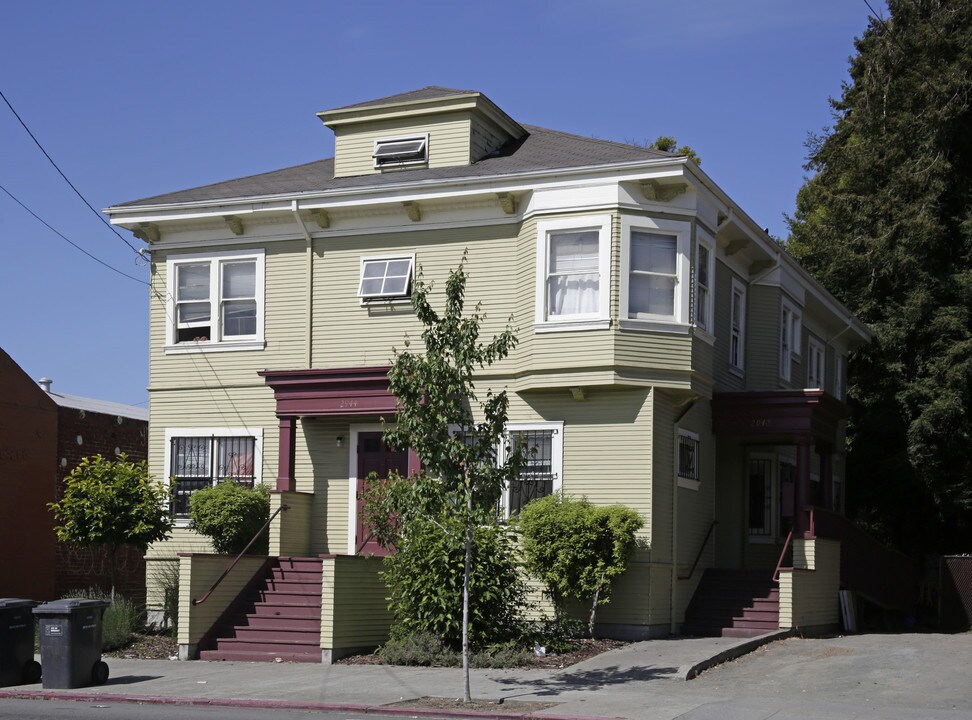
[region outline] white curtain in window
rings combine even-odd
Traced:
[[[599,240],[597,231],[552,234],[549,239],[548,305],[549,316],[563,316],[593,314],[598,312],[599,282]]]

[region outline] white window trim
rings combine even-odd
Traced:
[[[622,215],[620,293],[620,302],[619,309],[620,325],[623,329],[654,331],[664,328],[669,332],[688,332],[691,326],[690,317],[690,298],[688,293],[692,292],[689,275],[690,271],[689,254],[691,227],[689,223],[644,217],[633,217]],[[628,314],[631,234],[632,230],[674,235],[676,239],[676,278],[674,314],[670,316],[658,316],[630,318]]]
[[[427,165],[429,161],[429,133],[419,133],[406,135],[381,137],[374,140],[372,157],[374,169],[396,168],[410,166]],[[380,164],[375,156],[380,145],[388,143],[401,142],[407,141],[423,141],[424,153],[424,157],[420,159],[401,161],[397,161]]]
[[[799,360],[802,330],[801,313],[797,306],[783,298],[781,305],[780,318],[779,341],[778,347],[780,364],[779,377],[786,382],[792,382],[792,365],[794,360]],[[787,320],[787,312],[790,316],[790,324],[788,329],[789,345],[789,351],[784,358],[783,337],[784,324]]]
[[[546,332],[604,329],[610,327],[610,299],[611,215],[593,215],[558,219],[540,220],[537,224],[537,247],[535,309],[535,331]],[[599,276],[598,299],[598,311],[594,313],[547,318],[547,279],[549,260],[549,237],[552,232],[593,230],[598,231],[598,268]]]
[[[701,461],[702,451],[701,439],[699,434],[689,430],[679,428],[676,438],[675,457],[675,472],[678,487],[696,491],[700,490],[702,483],[702,478]],[[698,475],[698,479],[692,479],[684,477],[680,475],[680,444],[683,437],[696,441],[696,470]]]
[[[166,427],[165,432],[164,470],[163,475],[167,488],[171,485],[172,471],[171,465],[172,457],[172,442],[175,437],[254,437],[254,456],[253,460],[254,476],[254,487],[263,483],[263,428],[193,427]],[[189,523],[189,518],[174,518],[174,526],[182,528],[187,527]]]
[[[715,242],[700,229],[697,233],[696,252],[696,261],[698,265],[701,254],[699,248],[704,247],[708,253],[708,261],[706,271],[708,282],[706,289],[707,296],[704,305],[704,312],[707,322],[704,326],[698,323],[699,289],[700,289],[698,268],[696,271],[693,286],[695,313],[693,323],[698,331],[714,340],[714,311],[715,279]]]
[[[730,370],[743,375],[745,371],[746,343],[747,288],[748,287],[733,276],[730,297],[729,328],[729,362]],[[732,314],[732,301],[738,293],[740,297],[740,316],[738,336],[739,343],[738,365],[732,362],[732,339],[733,335]]]
[[[169,256],[166,260],[166,327],[164,353],[169,354],[261,350],[265,347],[264,330],[265,300],[265,251],[261,249],[251,250],[226,251],[218,253],[196,253]],[[184,264],[199,264],[205,262],[210,263],[210,279],[211,335],[217,335],[216,340],[176,343],[176,304],[177,280],[176,266]],[[255,260],[256,335],[242,336],[229,340],[222,340],[220,303],[221,291],[221,274],[219,270],[223,262]]]
[[[359,272],[358,295],[360,306],[370,306],[378,304],[410,304],[412,292],[414,288],[416,257],[416,253],[400,253],[396,254],[365,256],[360,257]],[[408,291],[407,295],[362,295],[360,291],[363,278],[364,269],[367,262],[382,261],[393,261],[396,260],[410,260],[409,270]]]
[[[808,336],[806,361],[807,369],[807,387],[825,390],[826,374],[826,348],[824,344],[812,335]],[[819,357],[819,363],[817,363],[817,371],[819,375],[819,382],[814,384],[812,375],[815,362],[814,361],[815,357]]]
[[[497,450],[497,462],[501,464],[505,463],[507,458],[507,436],[512,432],[547,431],[553,431],[551,443],[551,471],[553,475],[552,492],[554,494],[561,492],[563,475],[563,421],[539,421],[535,422],[508,422],[505,427],[504,436],[499,442]],[[503,489],[501,500],[504,518],[509,518],[510,502],[509,487]]]

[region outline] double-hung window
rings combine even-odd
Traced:
[[[712,332],[712,300],[713,292],[712,281],[714,276],[713,255],[709,245],[699,240],[697,246],[695,283],[696,287],[695,306],[695,323],[697,327],[710,333]]]
[[[808,338],[807,361],[807,387],[823,389],[824,387],[825,372],[824,368],[825,356],[824,346],[814,337]]]
[[[610,255],[610,216],[589,216],[560,220],[538,221],[537,276],[537,307],[536,320],[539,330],[566,329],[588,329],[607,327],[609,319]]]
[[[792,362],[794,357],[800,355],[801,320],[798,311],[786,301],[782,303],[780,333],[780,365],[779,376],[785,381],[790,381],[792,376]]]
[[[676,324],[686,331],[690,320],[689,308],[691,297],[689,278],[689,224],[650,218],[632,218],[624,216],[622,221],[621,327],[632,329],[675,329]],[[706,261],[705,285],[699,289],[706,296],[703,318],[708,324],[711,314],[711,252]]]
[[[222,481],[231,481],[251,488],[258,480],[261,458],[262,433],[238,429],[192,429],[182,430],[172,429],[167,431],[168,453],[166,460],[166,474],[172,482],[172,513],[177,518],[187,518],[189,514],[189,501],[194,492]]]
[[[834,391],[834,397],[840,400],[844,400],[844,356],[839,354],[835,354],[834,379],[833,385]]]
[[[746,293],[746,287],[734,278],[732,282],[730,316],[730,366],[740,371],[744,370],[745,356]]]
[[[563,424],[559,422],[541,422],[537,423],[511,423],[507,425],[506,436],[501,444],[501,458],[504,462],[509,448],[519,447],[523,452],[524,460],[517,478],[511,481],[503,496],[502,502],[506,516],[517,513],[530,501],[549,495],[561,489],[563,446]]]
[[[169,351],[196,349],[259,349],[263,347],[264,256],[262,250],[252,251],[232,251],[217,255],[193,255],[173,256],[167,259],[168,288],[166,346]]]

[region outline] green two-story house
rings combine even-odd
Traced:
[[[840,542],[819,532],[840,515],[844,482],[845,375],[848,352],[869,340],[869,332],[693,162],[683,156],[521,124],[479,92],[430,87],[318,114],[335,136],[335,157],[281,170],[116,205],[107,214],[146,243],[151,257],[150,463],[153,474],[174,481],[174,537],[149,549],[150,609],[161,609],[160,568],[178,562],[181,580],[183,656],[326,660],[382,642],[388,619],[368,529],[360,519],[360,493],[367,474],[417,465],[412,453],[392,451],[381,442],[382,423],[394,423],[395,405],[386,377],[394,346],[421,334],[409,300],[417,275],[440,283],[468,251],[468,301],[482,303],[488,333],[501,330],[511,315],[520,342],[511,356],[482,373],[477,383],[511,394],[509,434],[526,436],[538,453],[504,497],[504,512],[513,513],[532,498],[555,492],[631,506],[645,518],[638,551],[612,602],[599,613],[602,634],[631,637],[837,624]],[[271,486],[274,511],[269,558],[245,558],[204,603],[194,604],[226,566],[204,539],[185,528],[191,492],[226,478]],[[731,575],[767,607],[729,618],[707,616],[700,595],[730,593],[716,580]],[[289,612],[280,592],[317,584],[313,612]],[[236,596],[245,591],[285,608],[265,610]]]

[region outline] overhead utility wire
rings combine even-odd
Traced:
[[[15,202],[36,219],[57,235],[81,252],[105,267],[127,278],[148,286],[150,284],[142,279],[128,274],[108,264],[78,245],[54,228],[11,193],[0,183],[0,189]]]
[[[141,257],[139,251],[110,224],[99,211],[94,208],[69,179],[41,144],[1,90],[0,91],[0,96],[34,142],[51,164],[75,193],[96,216],[103,223],[135,253]]]

